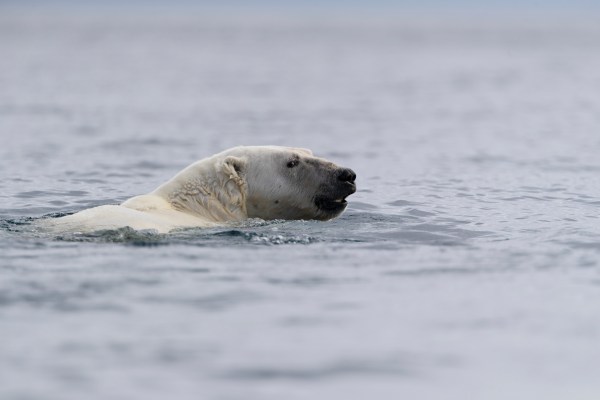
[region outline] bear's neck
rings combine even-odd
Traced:
[[[246,194],[244,189],[240,187],[239,183],[222,173],[218,160],[210,158],[191,165],[179,173],[173,178],[155,190],[152,194],[162,197],[176,210],[215,222],[239,221],[247,218],[246,203]]]

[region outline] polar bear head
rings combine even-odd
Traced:
[[[306,149],[271,146],[267,147],[245,147],[233,149],[225,160],[233,164],[235,170],[247,186],[246,203],[247,214],[249,218],[274,219],[309,219],[326,220],[338,216],[347,206],[345,198],[356,191],[355,181],[356,175],[352,170],[340,167],[333,163],[321,158],[314,157],[311,151]]]
[[[218,221],[248,218],[275,219],[307,219],[327,220],[338,216],[346,207],[346,197],[356,192],[355,180],[356,176],[352,170],[340,167],[325,159],[314,157],[310,150],[297,148],[272,146],[244,146],[231,149],[194,164],[157,190],[159,194],[165,195],[175,208],[204,216]]]

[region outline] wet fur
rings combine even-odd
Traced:
[[[331,219],[340,213],[319,209],[315,200],[318,196],[343,197],[353,193],[354,189],[345,188],[340,192],[340,184],[335,177],[340,167],[326,160],[314,157],[310,151],[305,149],[270,146],[237,147],[199,161],[187,167],[170,180],[149,194],[134,197],[118,205],[107,205],[81,211],[69,216],[46,221],[52,230],[85,232],[129,226],[137,230],[150,229],[163,233],[179,228],[190,227],[209,227],[250,218],[275,219]],[[289,163],[298,161],[291,169]]]

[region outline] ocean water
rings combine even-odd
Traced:
[[[25,14],[12,11],[0,14],[0,395],[1,399],[266,399],[598,399],[600,395],[600,223],[600,27],[592,17],[395,15],[384,17],[200,14]],[[113,204],[153,189],[190,163],[241,143],[301,146],[356,171],[358,188],[344,214],[334,221],[262,221],[161,235],[124,229],[85,235],[48,236],[37,231],[32,222],[102,204]]]

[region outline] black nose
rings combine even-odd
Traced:
[[[356,178],[356,175],[354,171],[350,169],[345,168],[340,171],[338,175],[338,180],[345,182],[354,182]]]

